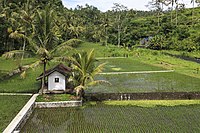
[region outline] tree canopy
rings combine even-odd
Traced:
[[[192,51],[195,50],[200,50],[199,38],[200,30],[199,16],[200,8],[185,9],[184,3],[182,3],[177,0],[149,0],[149,6],[152,11],[139,11],[131,9],[127,9],[123,4],[115,3],[112,9],[103,13],[97,8],[91,5],[86,4],[85,6],[78,6],[74,9],[71,9],[64,7],[61,0],[16,0],[12,1],[6,0],[1,0],[0,3],[0,54],[14,50],[34,52],[35,48],[32,44],[40,44],[49,50],[51,50],[66,41],[74,38],[92,42],[99,42],[103,45],[109,45],[107,44],[117,45],[123,47],[131,47],[135,45],[139,45],[144,38],[154,38],[150,43],[149,48],[158,49],[168,49]],[[191,6],[195,3],[199,4],[198,0],[191,1]],[[168,8],[168,10],[164,10],[163,6]]]

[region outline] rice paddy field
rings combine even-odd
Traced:
[[[12,96],[0,95],[0,132],[4,132],[3,131],[8,125],[21,109],[28,101],[30,97],[31,96]]]
[[[139,74],[127,74],[107,75],[98,75],[97,79],[110,81],[109,82],[113,85],[104,84],[93,86],[86,90],[87,93],[126,93],[147,92],[198,92],[200,89],[200,82],[199,78],[192,77],[174,72],[169,72],[167,73],[159,73]]]
[[[98,64],[102,63],[106,63],[105,67],[104,68],[103,72],[127,72],[144,71],[153,71],[166,70],[166,69],[159,67],[154,66],[137,61],[139,60],[134,60],[136,59],[129,57],[131,58],[112,58],[98,59]]]
[[[105,84],[101,85],[93,86],[86,90],[86,92],[91,93],[123,93],[146,92],[194,92],[200,90],[199,86],[200,86],[199,78],[193,77],[175,72],[171,72],[167,73],[133,74],[128,74],[106,75],[97,75],[95,79],[107,80],[112,84],[111,86]],[[42,66],[35,69],[29,69],[26,74],[26,78],[22,79],[19,74],[7,79],[0,81],[0,92],[4,92],[27,93],[36,93],[40,86],[40,81],[36,81],[36,79],[42,72]],[[97,63],[106,63],[105,68],[103,72],[105,73],[110,72],[131,72],[150,71],[154,71],[167,70],[163,68],[151,65],[141,62],[132,58],[111,58],[107,59],[99,59]],[[52,68],[57,63],[51,62],[47,69]],[[6,67],[1,66],[2,71]]]
[[[200,125],[199,127],[200,119],[200,105],[176,106],[171,107],[167,106],[144,107],[134,106],[124,106],[114,105],[116,106],[101,104],[97,104],[79,108],[63,108],[41,109],[36,109],[30,117],[30,118],[21,131],[23,133],[33,133],[37,132],[50,133],[54,132],[65,133],[125,133],[129,133],[133,132],[142,133],[146,132],[151,133],[160,132],[170,132],[183,133],[200,132]]]
[[[168,106],[158,105],[149,107],[150,103],[146,104],[148,107],[139,106],[136,104],[131,104],[126,101],[126,105],[119,103],[112,105],[102,103],[89,105],[78,108],[62,108],[40,109],[36,108],[21,131],[21,132],[32,133],[38,132],[49,133],[55,132],[64,133],[108,133],[147,132],[151,133],[160,132],[200,132],[200,104],[184,105]],[[104,47],[98,44],[90,43],[85,43],[76,49],[79,51],[85,50],[89,52],[92,48],[96,49],[97,64],[106,63],[103,73],[116,72],[135,72],[146,71],[175,70],[175,72],[160,73],[120,74],[97,75],[95,79],[105,80],[109,81],[112,85],[101,85],[89,87],[86,91],[86,93],[126,93],[149,92],[199,92],[200,80],[200,74],[196,71],[200,64],[185,61],[164,55],[160,52],[140,49],[131,52],[123,48],[119,50],[119,48],[112,46]],[[25,80],[20,78],[19,74],[9,78],[0,80],[0,93],[4,92],[25,93],[37,93],[40,86],[40,81],[36,81],[36,79],[42,72],[42,66],[35,69],[31,69],[27,71]],[[0,129],[3,130],[27,101],[29,97],[28,98],[19,96],[0,96]],[[6,60],[0,57],[0,77],[5,74],[18,67],[19,62],[14,60]],[[35,61],[35,58],[31,58],[22,60],[22,64],[29,64]],[[47,66],[47,70],[58,64],[58,62],[52,62]],[[127,57],[127,53],[130,57],[126,58],[117,58],[113,59],[113,57]],[[54,97],[47,100],[55,100]],[[166,104],[171,104],[167,100]],[[39,99],[43,101],[43,98]],[[58,98],[63,98],[63,96]]]

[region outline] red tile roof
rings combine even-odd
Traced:
[[[70,73],[71,75],[72,69],[66,66],[64,66],[61,62],[60,64],[51,69],[50,69],[46,71],[45,72],[45,77],[50,75],[52,73],[56,71],[66,76],[69,76]],[[43,77],[43,72],[39,77],[38,76],[36,80],[42,79]]]

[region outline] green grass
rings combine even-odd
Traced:
[[[109,81],[112,85],[108,85],[104,84],[99,85],[90,87],[86,90],[86,92],[93,93],[126,93],[147,92],[199,92],[200,90],[200,79],[192,77],[177,73],[173,72],[168,72],[170,73],[161,73],[141,74],[132,74],[112,75],[98,75],[95,79],[105,80]]]
[[[193,77],[199,78],[200,80],[200,73],[197,73],[197,68],[200,68],[199,64],[194,62],[187,61],[180,59],[165,55],[162,51],[158,51],[146,49],[134,49],[132,54],[134,55],[133,57],[134,59],[144,63],[147,64],[155,66],[160,67],[167,69],[171,69],[176,71],[178,73],[186,75]]]
[[[39,95],[36,100],[36,102],[48,102],[63,101],[68,101],[72,100],[72,95],[68,94],[48,94],[50,95],[45,94],[43,95]]]
[[[139,61],[134,59],[135,58],[129,57],[131,58],[120,58],[112,59],[114,58],[110,59],[102,59],[98,60],[98,63],[106,63],[105,67],[104,68],[103,72],[125,72],[142,71],[153,71],[166,70],[163,68],[150,65],[140,62]]]
[[[128,100],[130,101],[104,101],[103,103],[107,105],[122,106],[132,106],[145,107],[149,107],[164,106],[172,107],[173,106],[178,106],[182,105],[180,106],[196,105],[200,105],[200,100],[130,100],[132,101]]]
[[[0,95],[0,115],[1,113],[0,118],[0,131],[2,132],[8,125],[11,121],[17,114],[29,99],[31,97],[29,96],[4,96]]]
[[[7,72],[15,69],[18,68],[19,64],[20,64],[20,60],[7,59],[0,57],[0,65],[1,63],[0,68],[1,71],[6,71]],[[22,67],[24,65],[27,65],[33,63],[38,59],[35,58],[26,58],[22,60],[21,63]]]
[[[11,93],[9,92],[22,93],[36,93],[40,87],[40,81],[36,81],[36,79],[43,71],[43,70],[42,66],[39,66],[34,69],[29,69],[26,74],[26,78],[24,79],[21,78],[19,74],[16,75],[8,79],[6,79],[2,81],[0,81],[0,90],[1,94],[3,92]],[[51,68],[56,64],[54,63],[49,63],[51,64],[47,66],[47,69]]]
[[[92,50],[93,48],[95,51],[95,56],[98,57],[122,57],[126,55],[124,54],[128,54],[128,51],[127,50],[123,48],[119,48],[116,46],[112,45],[106,46],[102,46],[102,45],[98,43],[84,42],[86,43],[82,43],[77,49],[79,51],[87,51],[87,52]]]
[[[9,92],[22,93],[33,93],[37,92],[40,86],[40,81],[36,81],[36,79],[42,72],[42,67],[37,68],[39,69],[31,70],[33,69],[28,70],[26,74],[26,78],[24,79],[21,78],[19,74],[16,75],[8,79],[1,81],[0,82],[0,90],[1,94],[3,92],[11,93]]]
[[[87,106],[84,108],[67,108],[45,109],[36,109],[28,121],[25,125],[21,132],[28,132],[32,133],[37,132],[63,132],[72,133],[76,132],[102,133],[109,133],[113,132],[122,133],[135,132],[140,133],[147,132],[151,133],[160,132],[174,132],[178,133],[189,132],[200,132],[200,126],[199,128],[200,118],[200,105],[178,106],[169,107],[167,106],[158,106],[150,108],[141,107],[135,106],[113,106],[102,104],[97,104],[95,105]]]
[[[0,65],[1,63],[0,68],[0,81],[3,77],[3,76],[7,74],[13,70],[18,68],[20,64],[21,65],[23,66],[26,65],[33,63],[38,59],[34,58],[26,58],[21,61],[19,60],[7,59],[0,57]]]

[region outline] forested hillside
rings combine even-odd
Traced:
[[[155,0],[150,1],[149,6],[153,11],[141,11],[129,10],[123,5],[115,3],[112,9],[106,12],[102,12],[95,7],[90,5],[78,6],[74,9],[69,9],[64,7],[61,0],[0,0],[0,54],[6,52],[15,50],[15,52],[26,51],[34,53],[37,46],[38,47],[44,47],[49,50],[53,49],[53,47],[57,46],[70,39],[78,39],[91,42],[99,42],[103,45],[116,45],[126,47],[131,47],[137,45],[144,45],[148,48],[157,49],[168,49],[189,51],[200,50],[200,7],[188,9],[184,9],[184,3],[179,3],[172,0],[159,1]],[[169,10],[163,10],[162,5],[168,6]]]

